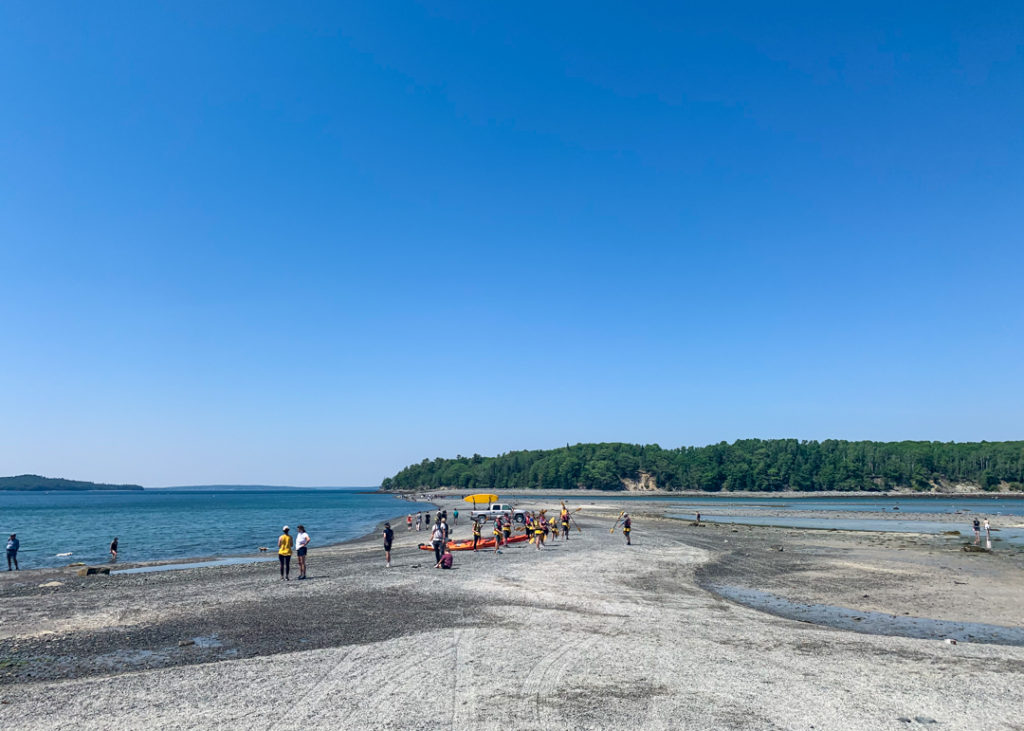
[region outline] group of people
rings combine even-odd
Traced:
[[[290,581],[290,565],[293,552],[296,556],[299,570],[298,580],[307,579],[306,570],[306,559],[310,542],[310,537],[301,523],[297,528],[298,532],[294,539],[291,535],[289,526],[283,526],[281,535],[278,540],[278,554],[281,580]]]
[[[974,545],[978,545],[980,542],[982,527],[985,534],[987,548],[991,549],[991,529],[989,521],[986,517],[983,521],[983,523],[977,518],[973,519]]]
[[[407,522],[407,531],[411,531],[415,522],[415,529],[419,532],[425,524],[429,530],[431,526],[429,511],[425,515],[421,512],[418,512],[415,517],[415,521],[411,513],[407,515],[406,524]],[[452,519],[452,525],[458,525],[459,511],[453,508]],[[442,511],[438,511],[438,517],[443,515],[447,523],[447,510]]]

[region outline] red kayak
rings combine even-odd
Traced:
[[[473,543],[472,539],[458,541],[449,541],[447,545],[448,549],[452,551],[473,550]],[[494,537],[485,539],[482,538],[477,541],[477,548],[494,548],[495,544]],[[528,536],[524,534],[510,536],[506,543],[516,543],[528,540]],[[421,543],[418,547],[422,550],[433,550],[432,544],[425,544]]]

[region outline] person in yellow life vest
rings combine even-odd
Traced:
[[[560,516],[562,529],[562,534],[564,539],[569,540],[570,516],[569,512],[565,509],[563,509]]]
[[[630,535],[631,533],[631,520],[628,514],[623,514],[623,533],[626,539],[627,545],[631,545]]]
[[[533,521],[533,533],[534,541],[538,550],[542,547],[542,543],[544,538],[544,533],[546,522],[541,515],[541,517]]]
[[[472,520],[473,525],[472,532],[473,538],[473,552],[477,551],[477,545],[480,539],[481,535],[481,522],[476,520]]]
[[[501,520],[500,516],[495,519],[494,526],[492,532],[495,542],[495,552],[498,552],[502,543]]]
[[[292,554],[293,539],[289,532],[289,528],[287,525],[282,528],[282,534],[279,538],[278,543],[278,553],[280,565],[281,580],[290,580],[290,562]]]

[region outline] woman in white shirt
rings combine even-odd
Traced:
[[[308,546],[311,537],[306,532],[304,526],[300,524],[297,527],[298,532],[296,538],[296,551],[299,569],[299,574],[298,579],[306,579],[306,558]]]

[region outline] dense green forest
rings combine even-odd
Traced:
[[[650,476],[658,488],[671,490],[734,491],[826,491],[877,491],[900,488],[927,490],[943,484],[971,484],[985,490],[1024,490],[1024,442],[943,443],[939,442],[803,441],[792,439],[767,440],[751,439],[700,447],[663,449],[657,445],[637,445],[617,443],[581,444],[551,450],[517,451],[493,457],[479,456],[426,460],[382,481],[383,490],[407,490],[451,487],[477,491],[595,488],[609,490],[626,490],[626,482]]]
[[[0,490],[37,491],[54,490],[67,491],[90,490],[143,490],[140,485],[115,485],[63,479],[64,478],[49,478],[36,475],[21,475],[10,477],[0,477]]]

